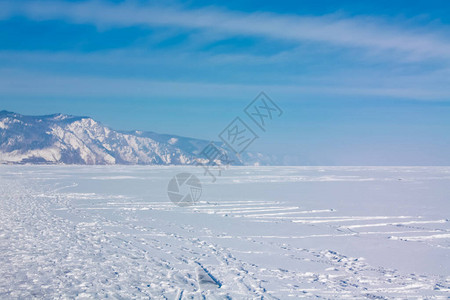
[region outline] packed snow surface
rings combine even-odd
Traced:
[[[450,293],[450,234],[449,223],[450,201],[450,167],[233,167],[223,171],[214,184],[200,167],[127,166],[0,166],[0,299],[33,298],[85,298],[216,299],[363,298],[382,299],[389,298],[447,298]],[[177,207],[167,197],[167,184],[172,177],[181,172],[192,172],[201,180],[203,189],[200,201],[193,207]]]

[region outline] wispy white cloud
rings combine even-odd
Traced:
[[[84,52],[0,51],[0,62],[12,69],[1,69],[1,95],[117,96],[156,97],[190,97],[215,98],[219,94],[226,98],[246,95],[251,96],[262,89],[285,99],[297,99],[301,97],[321,97],[336,98],[348,96],[372,96],[425,100],[450,100],[450,35],[445,35],[445,27],[437,30],[410,25],[394,25],[382,20],[369,17],[346,17],[342,15],[316,16],[299,16],[268,13],[242,13],[211,7],[200,9],[189,9],[178,6],[140,6],[135,3],[116,4],[94,1],[72,3],[51,1],[0,2],[0,19],[20,15],[36,20],[48,20],[59,19],[78,24],[93,24],[99,28],[131,26],[160,26],[174,28],[157,34],[155,40],[185,30],[195,29],[194,44],[200,44],[231,36],[253,36],[262,37],[274,42],[286,40],[298,45],[272,55],[257,55],[245,52],[229,52],[221,53],[198,51],[191,45],[171,49],[148,50],[137,47],[88,53]],[[362,60],[369,55],[375,54],[390,62],[373,67]],[[330,46],[340,49],[350,49],[336,59],[329,53],[323,55],[319,51]],[[408,68],[396,63],[396,59],[418,63],[414,73],[409,75]],[[313,72],[302,69],[313,63]],[[363,55],[352,57],[355,51]],[[173,70],[165,75],[163,70]],[[434,67],[426,65],[431,61]],[[322,59],[327,66],[321,64]]]
[[[282,85],[274,84],[260,84],[215,83],[196,81],[175,81],[138,78],[116,78],[97,76],[83,76],[56,74],[10,69],[0,69],[0,94],[3,98],[27,96],[38,97],[136,97],[146,99],[199,99],[222,100],[244,98],[251,98],[256,94],[263,90],[277,98],[288,101],[307,100],[312,96],[336,100],[343,99],[349,96],[375,96],[405,99],[444,101],[450,100],[450,89],[434,88],[428,85],[411,88],[403,83],[396,83],[379,86],[374,86],[366,83],[358,86],[352,86],[341,84],[327,84],[323,82],[319,84],[286,84]]]
[[[52,1],[39,1],[23,2],[15,1],[2,4],[3,18],[13,15],[23,15],[36,20],[63,19],[69,22],[94,24],[99,27],[110,26],[164,26],[206,30],[235,35],[257,36],[273,39],[280,39],[300,42],[318,42],[343,47],[361,48],[372,52],[383,51],[392,51],[401,53],[408,58],[417,60],[432,58],[448,61],[450,57],[450,34],[444,29],[440,32],[417,26],[407,25],[392,25],[382,20],[371,17],[349,17],[340,15],[312,16],[283,15],[263,12],[245,13],[220,9],[212,7],[197,9],[189,9],[171,6],[171,7],[139,5],[135,3],[113,4],[95,1],[73,3]]]

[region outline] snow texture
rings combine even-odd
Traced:
[[[450,238],[449,223],[450,167],[231,167],[213,184],[203,173],[201,168],[153,166],[0,166],[0,299],[52,298],[239,299],[285,299],[312,298],[337,299],[355,298],[384,299],[446,299],[450,291]],[[167,199],[167,184],[172,177],[181,172],[192,172],[202,180],[203,192],[199,204],[188,207],[178,207]]]

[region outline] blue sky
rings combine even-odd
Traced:
[[[91,116],[114,129],[138,129],[217,140],[217,135],[235,116],[244,116],[243,109],[260,91],[264,91],[283,109],[284,114],[248,149],[285,156],[289,163],[328,165],[450,165],[450,1],[229,1],[225,2],[189,1],[0,1],[0,108],[26,114],[47,114],[57,112]]]

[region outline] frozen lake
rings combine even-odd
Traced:
[[[233,167],[224,171],[214,184],[198,167],[90,166],[0,166],[0,298],[101,298],[202,299],[225,299],[350,298],[447,298],[450,291],[450,167]],[[177,207],[168,199],[167,188],[170,179],[180,172],[190,172],[198,176],[202,184],[202,195],[196,206]]]

